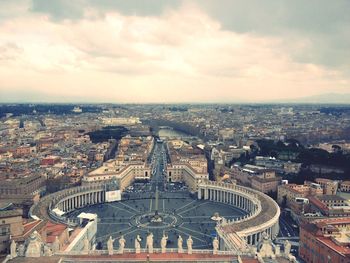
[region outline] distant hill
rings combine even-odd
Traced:
[[[305,97],[290,99],[283,99],[278,102],[282,103],[310,103],[331,104],[350,104],[350,93],[341,94],[337,93],[328,93],[324,94]]]

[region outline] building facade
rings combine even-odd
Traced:
[[[302,224],[300,228],[300,241],[299,254],[302,259],[309,263],[345,263],[350,262],[350,247],[349,249],[350,241],[350,218],[345,218],[331,219],[319,220],[309,223]]]

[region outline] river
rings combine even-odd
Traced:
[[[160,138],[162,138],[166,137],[170,139],[177,138],[187,137],[191,136],[183,132],[168,128],[160,128],[158,134]]]

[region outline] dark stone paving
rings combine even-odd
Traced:
[[[126,248],[134,248],[134,239],[138,233],[142,239],[142,247],[145,248],[145,241],[148,233],[152,232],[154,236],[154,247],[159,249],[161,238],[164,232],[168,237],[168,248],[177,248],[177,236],[181,235],[183,239],[183,247],[186,248],[186,240],[190,234],[193,240],[193,248],[204,249],[212,247],[212,239],[216,236],[215,229],[216,222],[210,219],[217,211],[220,216],[230,219],[236,218],[246,214],[244,211],[229,205],[203,200],[198,200],[192,197],[187,192],[178,192],[166,193],[162,192],[159,194],[158,211],[163,220],[161,223],[150,223],[150,218],[155,214],[155,204],[154,193],[150,192],[139,193],[131,193],[123,196],[123,200],[119,202],[108,203],[86,207],[70,213],[69,218],[75,217],[82,212],[96,213],[99,219],[96,240],[100,247],[106,249],[106,242],[110,235],[116,240],[123,234],[126,241]],[[114,243],[115,249],[119,248],[117,240]]]

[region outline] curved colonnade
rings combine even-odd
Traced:
[[[263,239],[264,233],[273,239],[278,235],[280,210],[276,202],[266,195],[258,191],[245,187],[231,184],[206,181],[198,185],[198,199],[211,200],[209,201],[220,202],[234,206],[244,210],[248,213],[246,216],[233,220],[222,220],[216,227],[220,242],[220,249],[240,253],[248,251],[249,245],[256,245]],[[63,214],[88,205],[92,205],[106,202],[106,194],[105,185],[99,184],[93,185],[76,187],[57,192],[44,197],[36,204],[31,207],[30,214],[33,218],[39,218],[45,220],[51,220],[73,226],[77,225],[77,222],[67,221]]]
[[[63,190],[46,196],[42,198],[39,202],[31,207],[30,212],[30,216],[34,218],[39,218],[44,220],[49,219],[72,226],[76,225],[76,223],[67,220],[62,214],[73,211],[73,210],[84,207],[88,205],[92,205],[105,202],[105,185],[97,184],[86,186],[81,186]]]
[[[246,245],[256,245],[262,240],[264,235],[268,235],[271,239],[275,239],[277,237],[279,230],[279,223],[280,209],[276,202],[268,196],[258,191],[245,187],[232,184],[212,182],[213,181],[207,181],[198,185],[198,198],[232,205],[245,210],[248,214],[245,216],[236,220],[223,220],[216,228],[220,238],[220,248],[224,250],[244,251],[249,247]]]

